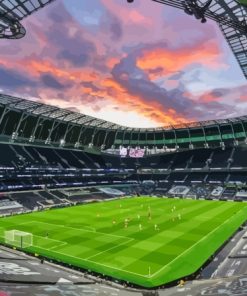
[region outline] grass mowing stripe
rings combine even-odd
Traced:
[[[112,265],[108,265],[98,262],[85,258],[86,259],[79,258],[81,257],[74,256],[70,254],[69,255],[67,254],[62,253],[58,251],[53,251],[51,252],[66,256],[74,258],[78,260],[79,261],[89,261],[87,262],[97,263],[97,265],[99,265],[112,269],[127,273],[128,274],[132,274],[142,277],[146,278],[150,277],[148,275],[144,275],[137,273],[126,270],[125,270],[111,266]],[[47,250],[41,247],[35,246],[36,249]]]
[[[184,255],[189,252],[192,248],[194,248],[204,240],[206,240],[210,234],[214,233],[215,232],[221,227],[222,227],[222,224],[221,224],[216,228],[214,229],[209,233],[194,244],[176,257],[166,265],[156,272],[151,275],[150,277],[153,277],[159,273],[164,269],[166,268],[176,260],[182,256],[186,256]],[[223,224],[230,220],[230,218],[226,220]]]
[[[89,258],[87,258],[83,260],[87,260],[94,258],[92,257],[97,257],[97,256],[107,252],[116,248],[117,248],[122,245],[126,244],[131,241],[135,241],[133,240],[135,239],[132,238],[128,239],[128,240],[113,247],[105,250],[101,252],[94,255],[87,257]],[[89,260],[91,261],[93,260]]]
[[[199,268],[246,219],[247,213],[247,207],[245,203],[231,203],[215,201],[205,201],[140,197],[141,198],[124,199],[66,208],[9,217],[0,219],[0,223],[3,230],[17,229],[33,233],[35,239],[34,243],[38,245],[28,248],[28,250],[70,264],[134,283],[147,287],[154,287],[175,280],[192,273]],[[148,209],[150,205],[152,215],[152,219],[148,220]],[[126,218],[130,219],[129,226],[125,229],[124,224]],[[42,237],[48,230],[50,241]],[[154,231],[154,224],[158,224],[160,231]],[[177,207],[173,215],[171,211],[172,207]],[[178,219],[177,215],[181,213],[182,219]],[[139,229],[139,224],[142,224],[142,230]],[[113,220],[118,222],[113,226]],[[151,267],[152,274],[148,274]],[[141,220],[137,219],[140,214]],[[171,221],[174,215],[175,220]]]
[[[125,238],[127,237],[116,235],[110,234],[97,231],[98,230],[94,231],[82,228],[76,228],[65,225],[51,224],[51,223],[36,221],[32,221],[30,222],[25,222],[27,223],[26,224],[40,223],[49,225],[58,227],[62,227],[63,229],[67,228],[79,231],[89,232],[92,233],[96,233],[108,236],[116,237],[121,238]],[[21,224],[25,224],[26,223],[23,223]]]

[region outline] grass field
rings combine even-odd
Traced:
[[[146,287],[153,287],[179,279],[196,271],[234,232],[247,218],[247,203],[242,203],[211,201],[204,201],[140,197],[134,198],[110,201],[15,216],[0,219],[0,240],[4,241],[4,231],[13,229],[33,233],[33,246],[28,248],[28,250],[39,254],[94,271]],[[127,229],[125,225],[125,219],[129,219]],[[155,230],[155,223],[158,229]]]

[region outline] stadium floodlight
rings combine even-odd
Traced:
[[[20,22],[22,20],[36,11],[42,8],[53,1],[55,0],[0,0],[0,38],[11,39],[18,39],[24,37],[26,33],[26,30]]]
[[[239,145],[239,141],[236,139],[234,139],[234,143],[233,141],[234,146],[238,146]]]
[[[13,140],[17,139],[18,137],[18,132],[13,132],[11,138]]]
[[[51,140],[52,139],[48,138],[45,140],[45,144],[49,145],[51,142]]]
[[[29,139],[29,142],[34,142],[35,140],[35,136],[33,135],[31,135]]]
[[[66,143],[65,139],[61,139],[60,142],[60,147],[64,147],[65,143]]]
[[[247,79],[247,45],[246,47],[247,35],[246,33],[247,29],[247,23],[246,25],[247,13],[246,4],[243,7],[243,3],[247,2],[246,0],[217,0],[212,1],[208,0],[163,0],[153,0],[153,1],[181,9],[190,15],[194,15],[195,18],[200,19],[202,23],[206,23],[206,18],[214,20],[218,25],[225,38],[237,60],[239,64],[246,79]]]
[[[76,142],[74,146],[75,148],[79,148],[80,144],[80,142]]]

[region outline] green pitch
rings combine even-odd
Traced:
[[[246,6],[247,6],[247,0],[240,0],[236,1],[243,5]]]
[[[0,219],[0,240],[4,242],[4,230],[16,230],[33,233],[33,246],[27,248],[27,250],[68,263],[146,287],[152,287],[167,283],[182,278],[195,272],[237,229],[247,218],[247,204],[230,202],[168,199],[142,197],[136,198],[117,200],[22,215]]]

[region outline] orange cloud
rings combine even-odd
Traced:
[[[193,64],[198,64],[215,69],[217,69],[220,67],[225,67],[226,65],[219,61],[219,57],[221,52],[216,43],[211,41],[212,42],[207,42],[207,46],[198,44],[195,48],[189,48],[176,50],[172,50],[165,48],[159,48],[148,50],[144,50],[141,56],[137,59],[136,63],[139,68],[145,71],[149,74],[149,79],[154,79],[162,75],[166,75],[175,72],[180,71],[189,66]],[[155,69],[160,69],[156,73]]]
[[[134,111],[160,124],[161,126],[169,124],[175,124],[179,122],[187,122],[191,120],[189,120],[177,112],[173,109],[167,109],[159,103],[154,101],[147,102],[140,97],[129,94],[126,89],[119,84],[115,81],[109,78],[101,81],[101,86],[103,86],[105,94],[108,98],[110,97],[112,101],[123,108],[127,111]]]
[[[131,10],[130,13],[126,14],[126,16],[131,22],[135,24],[152,25],[152,22],[150,18],[144,16],[139,12],[136,10]]]
[[[83,71],[74,70],[70,68],[66,69],[63,69],[57,66],[53,63],[51,61],[45,60],[41,60],[29,58],[29,59],[22,60],[18,62],[17,63],[25,67],[32,76],[40,77],[40,74],[47,73],[49,73],[58,78],[62,78],[67,80],[71,80],[75,82],[88,81],[88,82],[93,81],[99,79],[100,75],[99,73],[98,73],[94,70],[85,68]]]
[[[138,96],[130,94],[127,89],[111,78],[105,78],[102,74],[90,69],[84,69],[80,71],[72,69],[65,69],[56,65],[50,61],[39,60],[35,58],[32,58],[16,62],[12,64],[8,63],[8,68],[21,68],[25,65],[26,72],[30,76],[38,79],[41,74],[45,73],[49,73],[61,81],[69,81],[73,82],[72,87],[66,90],[64,94],[67,102],[66,105],[64,99],[60,99],[57,90],[44,88],[36,89],[37,93],[43,102],[56,102],[57,106],[61,107],[70,105],[71,106],[76,105],[77,106],[81,105],[80,111],[83,112],[83,106],[85,105],[91,108],[97,104],[101,105],[104,104],[116,105],[126,112],[133,112],[153,121],[160,126],[164,126],[168,124],[175,124],[179,122],[188,122],[188,119],[177,112],[173,109],[166,109],[166,107],[155,101],[148,102]],[[97,85],[97,88],[93,88],[89,86],[83,87],[82,88],[81,81],[88,82],[92,82]],[[127,121],[125,125],[129,125]]]
[[[215,96],[211,93],[206,93],[201,96],[200,97],[200,102],[206,103],[211,102],[219,101],[220,98],[216,96]]]
[[[106,63],[109,69],[112,69],[118,62],[119,64],[120,59],[118,58],[109,58]]]

